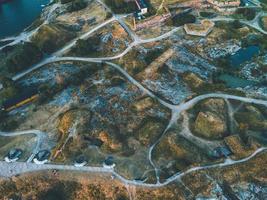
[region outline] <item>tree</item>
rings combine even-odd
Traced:
[[[3,88],[14,87],[16,87],[16,85],[14,81],[10,78],[5,76],[0,76],[0,81],[3,86]]]

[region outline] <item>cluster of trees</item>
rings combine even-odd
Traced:
[[[30,42],[25,42],[17,45],[13,48],[11,49],[8,47],[2,51],[6,54],[6,57],[4,63],[5,69],[6,69],[11,73],[16,73],[24,70],[33,64],[39,62],[43,55],[39,48],[32,43]]]
[[[71,5],[67,8],[68,12],[72,12],[77,11],[83,9],[87,6],[87,2],[83,0],[75,0],[73,1],[72,1]]]
[[[236,14],[241,15],[247,19],[248,20],[253,20],[255,18],[256,14],[256,13],[255,9],[249,8],[239,8],[238,10],[237,8]]]
[[[92,54],[96,52],[98,47],[101,42],[101,39],[99,35],[95,35],[97,36],[90,37],[89,39],[85,40],[81,39],[77,40],[75,47],[72,48],[71,52],[78,56],[85,56],[89,54]]]
[[[137,8],[135,3],[134,1],[130,1],[126,2],[125,0],[105,0],[105,3],[111,8],[114,13],[130,13],[136,11]]]
[[[177,15],[172,18],[173,25],[178,27],[188,23],[194,23],[196,21],[196,17],[194,15],[188,14],[184,14],[182,15]]]

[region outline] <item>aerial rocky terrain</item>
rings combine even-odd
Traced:
[[[267,199],[266,182],[267,109],[266,68],[267,64],[266,19],[263,10],[256,10],[259,28],[255,28],[251,21],[243,19],[238,12],[228,16],[213,10],[215,26],[205,38],[189,35],[184,31],[182,18],[200,20],[202,8],[193,6],[189,16],[182,15],[180,22],[175,16],[163,23],[137,31],[133,29],[131,16],[123,12],[132,12],[130,4],[128,9],[121,7],[114,11],[114,5],[106,1],[76,1],[56,2],[46,7],[38,20],[21,35],[11,41],[0,43],[0,69],[1,77],[0,104],[19,95],[22,90],[38,89],[38,99],[9,111],[0,111],[0,154],[3,159],[11,148],[23,149],[23,155],[17,162],[8,164],[0,161],[0,199],[114,199],[118,200],[127,199],[199,199]],[[174,0],[164,2],[151,0],[151,13],[157,14],[164,13],[166,9],[156,12],[156,7],[161,7],[161,3],[171,11],[182,2]],[[34,164],[33,157],[41,150],[46,150],[50,153],[47,163],[39,166]],[[112,169],[105,167],[104,163],[107,158],[111,158],[115,165]],[[86,162],[85,166],[73,166],[82,157]],[[175,12],[180,13],[180,7]]]

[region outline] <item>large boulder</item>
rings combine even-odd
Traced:
[[[227,128],[226,121],[225,121],[220,117],[216,114],[209,111],[205,111],[207,112],[199,112],[194,125],[194,129],[197,134],[202,137],[210,139],[220,139],[224,137],[227,130]]]

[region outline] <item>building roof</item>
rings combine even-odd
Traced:
[[[42,161],[47,160],[50,156],[50,151],[46,150],[42,150],[38,152],[36,156],[36,158],[38,161]]]
[[[81,155],[77,157],[75,161],[76,163],[80,164],[86,162],[86,159],[84,155]]]
[[[226,157],[232,154],[231,150],[227,147],[223,146],[225,147],[218,147],[214,149],[214,156],[218,157],[222,157],[222,156]]]
[[[108,166],[110,166],[114,164],[114,160],[112,156],[108,156],[105,160],[104,163]]]
[[[8,154],[7,156],[9,159],[13,159],[18,158],[21,156],[22,152],[22,150],[20,149],[11,149]]]
[[[136,3],[139,9],[147,8],[147,4],[146,4],[145,0],[135,0]]]

